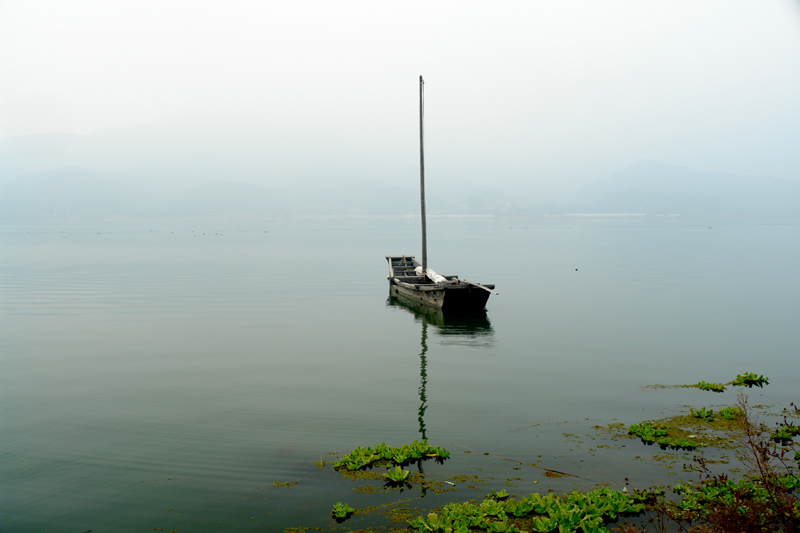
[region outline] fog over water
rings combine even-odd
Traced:
[[[657,173],[669,182],[694,171],[693,182],[717,173],[716,187],[736,188],[745,199],[760,187],[777,200],[797,193],[782,181],[800,179],[800,52],[800,6],[790,0],[682,2],[654,5],[619,0],[596,5],[575,2],[411,3],[386,5],[354,1],[334,4],[304,1],[284,5],[256,2],[54,2],[35,0],[0,2],[0,214],[5,218],[81,216],[167,217],[236,215],[267,216],[290,213],[412,213],[417,167],[417,78],[426,77],[426,137],[432,209],[444,213],[557,213],[588,209],[702,212],[703,195],[695,190],[672,191],[679,196],[694,196],[685,206],[642,203],[590,205],[579,201],[585,187],[637,167],[642,180]],[[729,196],[708,198],[707,214],[784,215],[787,209],[743,206]],[[47,196],[57,196],[63,205],[54,207]],[[663,170],[642,169],[643,160]],[[665,174],[664,164],[679,169]],[[394,190],[402,199],[386,198]]]

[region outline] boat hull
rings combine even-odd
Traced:
[[[390,280],[390,290],[393,295],[399,295],[417,302],[440,309],[444,312],[461,313],[467,313],[485,309],[490,293],[482,288],[469,285],[442,286],[408,283],[395,280]],[[488,288],[494,288],[490,284]]]
[[[413,256],[404,256],[386,256],[389,266],[389,282],[391,295],[399,295],[416,302],[439,309],[450,314],[468,314],[483,310],[491,293],[488,289],[494,289],[494,285],[480,285],[460,280],[455,276],[439,276],[440,282],[435,283],[426,277],[418,275],[416,270],[420,265]]]

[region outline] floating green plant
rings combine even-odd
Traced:
[[[700,410],[696,410],[690,407],[690,415],[695,418],[702,419],[709,421],[714,421],[714,413],[713,409],[707,409],[703,406]]]
[[[393,468],[390,467],[387,473],[383,474],[384,478],[393,483],[401,483],[406,482],[411,474],[409,470],[403,470],[401,466],[396,466]]]
[[[737,407],[726,407],[721,409],[720,409],[719,413],[724,419],[729,420],[734,420],[741,415],[742,411]]]
[[[723,384],[719,383],[709,383],[702,381],[696,385],[699,389],[709,391],[715,392],[719,393],[724,392],[725,388]]]
[[[800,432],[800,427],[792,424],[779,427],[779,429],[772,433],[772,439],[777,442],[783,442],[785,443],[793,440]]]
[[[509,498],[509,495],[505,489],[500,490],[502,491],[496,492],[492,489],[485,499],[493,499],[499,501],[504,500]]]
[[[426,441],[419,441],[415,440],[410,444],[404,444],[399,447],[391,447],[383,443],[370,447],[358,447],[344,456],[334,464],[334,468],[343,468],[350,471],[358,470],[373,464],[391,461],[399,466],[414,461],[432,458],[442,461],[448,458],[450,454],[446,449],[429,445]]]
[[[750,388],[754,386],[762,387],[769,384],[769,379],[764,377],[763,375],[758,375],[754,373],[746,373],[740,374],[730,383],[733,386],[746,386]]]
[[[777,489],[787,494],[793,492],[800,487],[800,478],[793,475],[785,475],[772,478],[773,492],[762,483],[746,480],[736,482],[723,478],[714,478],[692,486],[678,484],[673,487],[673,491],[681,496],[681,500],[673,504],[675,508],[671,514],[683,520],[697,520],[703,518],[713,508],[723,506],[735,506],[753,507],[753,503],[760,505],[764,511],[769,512],[769,506],[774,503],[774,490]],[[800,507],[795,506],[796,512],[800,514]]]
[[[658,444],[664,449],[670,447],[680,449],[691,450],[697,448],[699,444],[684,438],[678,439],[670,438],[666,427],[653,425],[647,422],[629,425],[629,434],[636,435],[646,444]]]
[[[340,501],[333,505],[332,516],[338,521],[342,521],[346,519],[356,511],[347,504],[342,504]]]
[[[494,533],[519,533],[523,526],[526,531],[549,532],[556,530],[563,533],[580,531],[591,533],[608,531],[603,525],[608,521],[615,520],[620,514],[638,514],[645,508],[626,494],[605,488],[599,488],[587,493],[573,492],[562,498],[549,494],[542,496],[536,493],[517,500],[508,499],[498,500],[490,495],[479,504],[466,503],[452,503],[444,506],[439,513],[429,513],[426,518],[418,517],[410,522],[411,530],[423,533],[451,532],[462,532],[478,530]]]
[[[629,434],[639,436],[644,441],[648,443],[656,442],[656,439],[667,436],[667,432],[666,428],[659,426],[655,426],[646,422],[639,424],[633,424],[629,426]]]

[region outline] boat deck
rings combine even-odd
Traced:
[[[467,310],[484,309],[485,304],[494,285],[481,286],[470,282],[460,280],[457,276],[442,276],[447,280],[440,283],[433,282],[426,276],[419,276],[416,272],[416,268],[422,265],[412,256],[385,256],[389,264],[389,281],[391,294],[398,294],[421,303],[445,310],[457,312]]]

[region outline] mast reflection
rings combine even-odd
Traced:
[[[441,345],[458,345],[485,348],[491,347],[494,342],[494,331],[484,311],[463,315],[444,314],[441,310],[420,304],[391,292],[386,303],[387,307],[403,310],[413,315],[416,321],[421,322],[420,379],[419,395],[420,405],[418,410],[419,432],[423,440],[427,440],[426,427],[424,420],[424,416],[428,406],[426,393],[427,377],[428,330],[430,326],[437,335],[441,337]]]
[[[427,440],[426,432],[426,428],[424,420],[424,415],[427,408],[426,388],[427,382],[427,361],[426,356],[428,348],[427,345],[427,323],[423,321],[422,329],[422,333],[420,359],[420,368],[421,384],[419,388],[420,406],[418,412],[419,430],[422,440]]]

